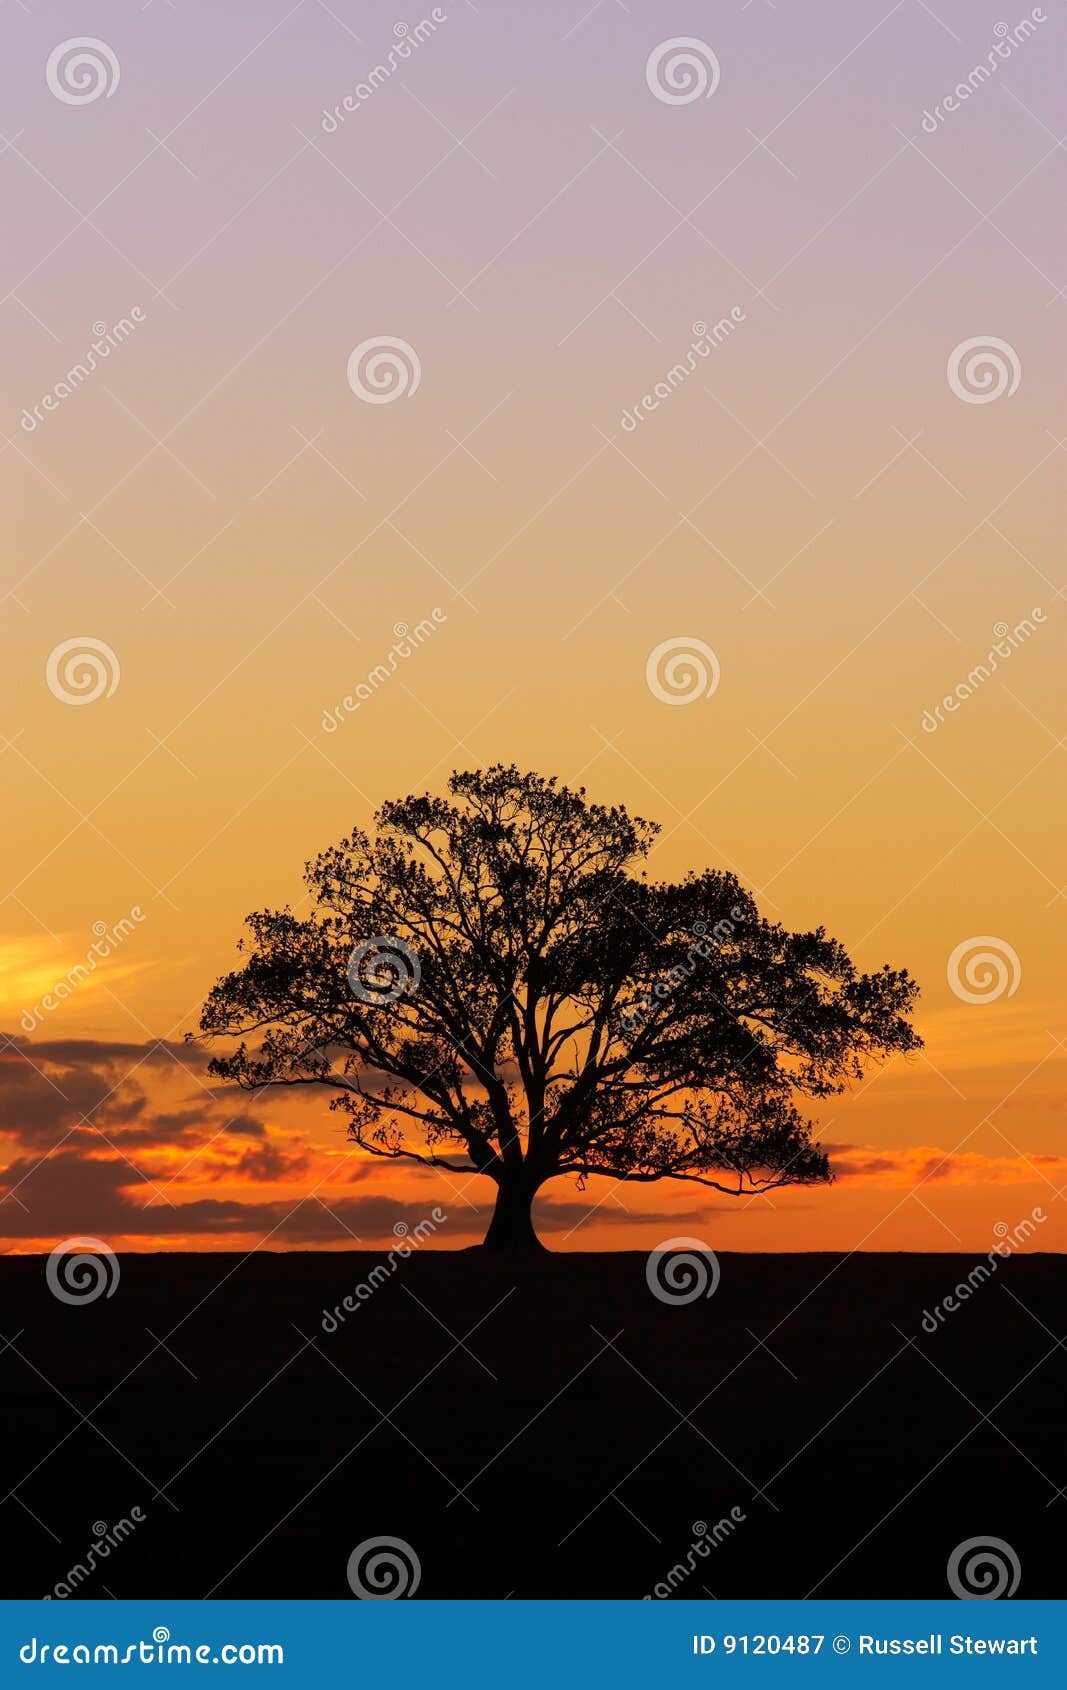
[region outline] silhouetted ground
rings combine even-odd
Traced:
[[[384,1258],[376,1254],[125,1255],[112,1298],[66,1307],[48,1292],[40,1256],[0,1262],[3,1342],[22,1332],[0,1358],[8,1596],[43,1596],[89,1551],[96,1523],[112,1527],[138,1506],[146,1518],[77,1591],[84,1596],[350,1597],[345,1564],[357,1543],[382,1535],[406,1540],[422,1562],[420,1597],[642,1597],[687,1559],[696,1523],[745,1516],[675,1589],[683,1597],[945,1596],[948,1554],[965,1538],[993,1535],[1009,1542],[1022,1563],[1021,1597],[1066,1595],[1067,1462],[1067,1258],[1037,1255],[1009,1260],[931,1335],[921,1320],[974,1266],[975,1257],[940,1255],[724,1255],[717,1294],[685,1306],[660,1303],[647,1288],[642,1254],[553,1254],[519,1271],[479,1253],[415,1253],[332,1334],[320,1322]]]

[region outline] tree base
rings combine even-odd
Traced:
[[[533,1190],[526,1187],[505,1184],[498,1186],[496,1203],[492,1220],[481,1248],[487,1252],[512,1257],[535,1257],[546,1252],[534,1229],[532,1215]]]

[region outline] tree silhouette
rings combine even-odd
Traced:
[[[214,1075],[246,1087],[310,1085],[334,1089],[333,1106],[349,1115],[348,1136],[372,1154],[491,1179],[497,1201],[485,1244],[499,1249],[539,1250],[530,1212],[534,1196],[548,1180],[567,1174],[629,1182],[684,1179],[737,1195],[832,1179],[828,1162],[794,1100],[835,1094],[861,1074],[865,1060],[920,1047],[907,1018],[918,989],[904,970],[859,974],[842,946],[822,930],[795,934],[764,918],[734,875],[710,870],[670,883],[650,882],[641,868],[658,827],[539,775],[498,766],[451,776],[448,797],[412,796],[382,805],[374,838],[358,830],[306,866],[310,914],[267,910],[249,916],[244,965],[215,984],[202,1011],[201,1032],[241,1041],[209,1065]]]

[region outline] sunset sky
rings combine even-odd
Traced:
[[[1063,375],[1067,301],[1065,8],[1005,10],[998,0],[825,0],[818,7],[488,0],[414,11],[334,0],[159,1],[144,8],[7,8],[3,15],[4,371],[3,779],[0,1250],[38,1250],[83,1234],[120,1249],[380,1246],[439,1204],[448,1214],[434,1245],[469,1245],[483,1232],[489,1185],[368,1162],[316,1096],[237,1095],[209,1081],[203,1052],[182,1046],[251,909],[300,900],[302,864],[394,795],[442,787],[450,769],[516,761],[663,823],[651,873],[729,866],[789,928],[826,924],[863,967],[906,966],[919,981],[924,1048],[818,1112],[838,1183],[739,1203],[690,1186],[547,1188],[538,1221],[553,1248],[643,1248],[684,1233],[722,1249],[984,1250],[1038,1207],[1033,1249],[1067,1248],[1063,627]],[[711,695],[666,703],[645,679],[650,652],[668,640],[714,652],[720,680]],[[348,379],[354,348],[399,339],[408,393],[370,404]],[[659,47],[695,38],[708,97],[654,93]],[[55,49],[96,29],[97,98],[47,68]],[[327,719],[389,655],[401,629],[434,628],[358,708]],[[57,648],[90,643],[102,695],[86,702]],[[111,953],[48,1010],[42,1001],[115,930]],[[1001,394],[968,377],[966,343],[991,348]],[[961,976],[970,940],[999,959],[990,985]],[[100,338],[114,342],[82,379],[65,380]]]

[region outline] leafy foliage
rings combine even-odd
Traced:
[[[212,1072],[246,1087],[307,1084],[333,1089],[354,1140],[375,1155],[412,1159],[528,1192],[561,1173],[647,1182],[670,1176],[738,1194],[832,1177],[797,1100],[832,1095],[860,1076],[866,1062],[920,1046],[908,1017],[918,989],[903,970],[859,974],[842,946],[822,930],[796,934],[764,918],[734,875],[709,870],[674,883],[650,882],[640,868],[658,832],[654,825],[537,774],[498,766],[451,776],[448,796],[410,796],[381,807],[374,837],[357,830],[306,867],[310,914],[268,910],[249,916],[243,966],[217,982],[203,1010],[201,1032],[240,1041],[212,1062]],[[364,961],[349,970],[357,945]]]

